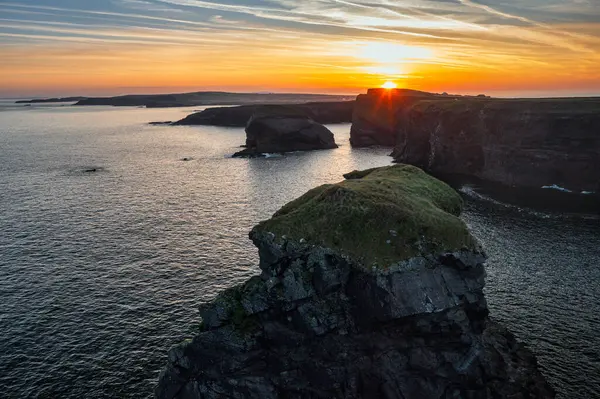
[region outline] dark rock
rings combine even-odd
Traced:
[[[160,121],[156,122],[150,122],[149,125],[156,126],[168,125],[172,125],[174,123],[171,121]]]
[[[260,107],[249,120],[246,129],[246,149],[235,154],[234,157],[248,157],[259,156],[265,153],[283,153],[287,152],[337,148],[332,132],[324,126],[307,117],[304,113],[293,107],[273,105]]]
[[[245,127],[254,113],[259,112],[266,107],[263,105],[245,105],[234,107],[223,107],[211,108],[192,114],[174,124],[178,125],[210,125],[232,127]],[[344,101],[342,102],[327,102],[285,105],[286,107],[293,108],[300,114],[302,114],[321,124],[350,123],[352,120],[354,101]]]
[[[585,192],[600,193],[600,98],[528,99],[496,99],[480,95],[476,97],[444,95],[403,90],[372,89],[365,95],[358,96],[355,108],[351,133],[351,144],[355,147],[378,145],[395,147],[392,155],[397,162],[413,164],[449,181],[454,176],[501,184],[507,187],[536,189],[556,185],[578,193]]]
[[[454,98],[454,96],[442,95],[406,89],[370,89],[366,95],[359,95],[355,104],[350,138],[351,146],[356,147],[385,146],[392,147],[396,144],[397,132],[397,124],[406,117],[406,113],[412,105],[424,99],[443,99]]]
[[[600,192],[600,103],[600,98],[546,99],[510,99],[466,98],[453,101],[421,101],[410,108],[401,122],[396,123],[397,143],[393,156],[397,162],[413,164],[438,175],[462,175],[509,186],[539,189],[543,186],[557,185],[575,192]]]
[[[242,105],[244,106],[230,107],[222,107],[210,108],[190,115],[179,121],[175,122],[175,125],[209,125],[229,127],[245,127],[256,109],[261,106],[255,105]]]
[[[535,358],[511,333],[490,319],[483,292],[485,255],[459,218],[461,199],[451,188],[414,167],[398,166],[351,173],[345,182],[319,187],[285,206],[270,219],[255,227],[249,235],[259,251],[261,275],[221,293],[211,302],[201,306],[202,330],[196,337],[173,348],[155,391],[157,398],[403,398],[554,398],[554,393],[537,369]],[[390,248],[378,242],[389,236],[393,243]]]

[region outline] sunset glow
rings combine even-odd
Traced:
[[[460,0],[453,2],[434,0],[357,0],[352,2],[328,0],[287,1],[228,0],[220,2],[205,0],[123,0],[89,2],[26,0],[17,2],[0,2],[0,96],[57,95],[90,95],[208,90],[345,93],[354,94],[370,87],[380,87],[382,81],[393,81],[402,87],[439,92],[510,95],[551,95],[600,94],[600,9],[587,0],[510,0],[497,5],[488,1]]]
[[[393,82],[389,81],[386,81],[382,86],[382,88],[389,89],[393,89],[397,88],[397,84]]]

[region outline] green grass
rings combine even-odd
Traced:
[[[312,190],[281,208],[272,218],[257,225],[254,230],[274,233],[278,239],[285,238],[295,240],[305,239],[307,243],[335,249],[365,266],[385,268],[394,263],[420,255],[433,254],[465,248],[474,249],[477,244],[462,221],[458,218],[462,208],[462,199],[452,188],[415,167],[406,165],[395,165],[360,172],[356,171],[346,175],[346,180],[336,184],[323,185]]]

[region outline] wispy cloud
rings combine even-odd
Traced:
[[[0,65],[0,74],[11,78],[4,86],[64,84],[48,78],[53,74],[62,77],[61,63],[97,84],[118,85],[135,80],[146,86],[156,86],[155,82],[169,86],[207,87],[220,79],[234,87],[247,87],[241,82],[250,81],[259,89],[315,84],[317,88],[348,90],[375,84],[377,79],[396,78],[424,88],[446,85],[466,90],[476,84],[482,87],[551,85],[560,78],[576,85],[587,85],[600,78],[597,68],[600,51],[600,10],[595,0],[505,0],[498,2],[487,0],[159,0],[108,0],[81,3],[74,9],[71,1],[24,0],[0,2],[0,50],[3,61]],[[87,84],[82,80],[72,84]]]

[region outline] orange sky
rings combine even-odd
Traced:
[[[66,6],[70,1],[29,0],[16,3],[0,2],[0,96],[71,95],[88,95],[209,90],[355,93],[392,79],[398,86],[440,92],[504,95],[600,95],[600,10],[590,1],[515,0],[503,2],[503,6],[491,6],[492,1],[388,0],[353,1],[331,0],[282,0],[213,2],[196,0],[132,0],[98,1],[74,9]]]

